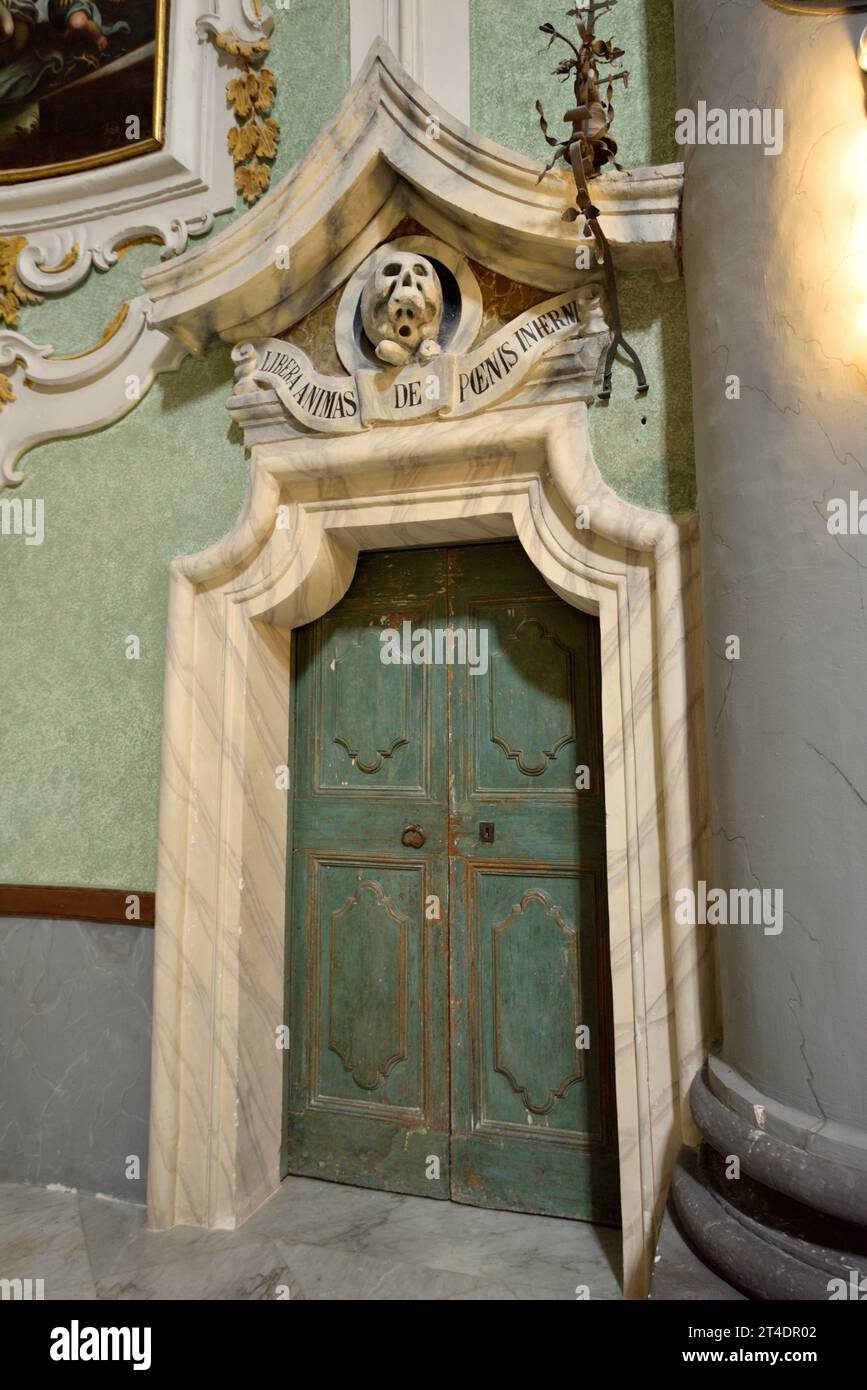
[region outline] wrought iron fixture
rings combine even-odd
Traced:
[[[596,35],[597,20],[614,8],[618,0],[592,0],[586,4],[577,4],[566,13],[576,21],[578,43],[558,31],[550,22],[539,27],[549,38],[549,48],[558,40],[569,47],[572,55],[563,59],[552,72],[563,80],[573,82],[575,104],[562,119],[571,126],[571,133],[560,141],[550,135],[541,101],[536,102],[542,133],[555,152],[540,179],[562,158],[571,167],[576,187],[576,205],[563,211],[564,220],[585,219],[584,235],[595,242],[598,263],[602,266],[613,339],[606,354],[600,399],[609,399],[612,392],[612,372],[618,348],[622,348],[634,368],[639,396],[647,393],[649,387],[640,358],[623,334],[617,283],[610,245],[599,223],[600,212],[590,196],[589,184],[608,163],[620,170],[616,160],[617,144],[610,132],[614,115],[613,94],[615,81],[628,85],[628,70],[602,75],[600,69],[615,66],[625,51],[616,47],[613,39],[603,40]],[[601,86],[607,88],[603,100]]]

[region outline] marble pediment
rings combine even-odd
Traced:
[[[600,359],[609,341],[601,269],[590,252],[582,221],[563,220],[574,195],[570,176],[487,140],[441,108],[412,80],[383,41],[378,40],[336,115],[295,168],[263,200],[208,244],[144,275],[152,326],[199,352],[216,338],[233,344],[237,373],[229,409],[244,431],[247,446],[313,434],[343,434],[436,418],[453,419],[507,406],[592,398]],[[654,269],[665,279],[678,275],[678,221],[683,166],[670,165],[605,175],[593,186],[617,267]],[[478,274],[498,276],[523,310],[492,325]],[[305,347],[310,322],[331,305],[327,342]]]
[[[543,175],[543,164],[484,138],[439,106],[412,80],[383,41],[378,40],[336,114],[298,164],[255,206],[210,241],[143,275],[152,326],[199,352],[216,339],[235,344],[281,337],[346,284],[404,220],[411,219],[460,255],[513,281],[554,295],[598,278],[598,268],[576,266],[576,250],[584,244],[582,221],[564,222],[563,213],[575,197],[568,172],[555,170]],[[678,225],[684,166],[669,164],[604,175],[593,186],[617,267],[654,270],[666,280],[679,276]]]

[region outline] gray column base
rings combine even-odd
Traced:
[[[831,1281],[842,1280],[849,1289],[863,1281],[867,1293],[867,1180],[863,1173],[811,1155],[756,1130],[718,1101],[701,1075],[692,1086],[692,1112],[705,1141],[699,1151],[683,1150],[672,1179],[672,1202],[686,1238],[709,1267],[750,1298],[763,1300],[828,1301],[840,1288]],[[733,1156],[740,1161],[740,1176],[736,1179],[725,1176]]]
[[[834,1166],[859,1169],[867,1179],[867,1132],[856,1127],[822,1119],[781,1103],[761,1093],[719,1056],[711,1054],[707,1063],[707,1085],[715,1098],[741,1118],[752,1128],[816,1157],[829,1159]]]

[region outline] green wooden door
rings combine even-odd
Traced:
[[[289,1171],[367,1186],[444,1198],[449,1196],[447,749],[445,735],[446,671],[438,665],[385,665],[381,660],[380,631],[410,623],[415,627],[442,628],[446,621],[446,552],[418,551],[361,557],[352,589],[340,605],[296,635],[296,750],[292,823],[293,869],[290,945]],[[407,826],[422,825],[427,840],[419,849],[401,842]],[[440,900],[439,920],[434,920],[432,899]]]
[[[597,624],[553,595],[516,543],[363,556],[347,599],[296,637],[296,745],[290,947],[289,1171],[494,1207],[615,1222],[619,1219],[608,962]],[[453,659],[384,664],[381,633],[410,623],[417,657],[427,656],[419,630],[431,632],[430,655]],[[452,647],[435,639],[449,626],[455,635]],[[425,844],[415,847],[410,827],[421,827]]]
[[[452,1198],[474,1204],[613,1222],[619,1219],[608,963],[598,624],[554,595],[518,545],[456,548],[449,556],[449,595],[453,627],[487,634],[487,671],[473,675],[468,665],[450,667],[451,802]],[[480,825],[493,826],[493,843],[484,840]]]

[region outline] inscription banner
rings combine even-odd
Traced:
[[[447,354],[401,368],[361,369],[352,376],[328,376],[318,373],[304,352],[289,342],[267,339],[252,343],[254,359],[245,365],[244,378],[273,388],[288,411],[304,426],[316,432],[353,433],[378,424],[409,423],[428,417],[461,418],[483,411],[516,391],[540,358],[560,341],[608,332],[596,287],[570,289],[525,312],[466,355]]]

